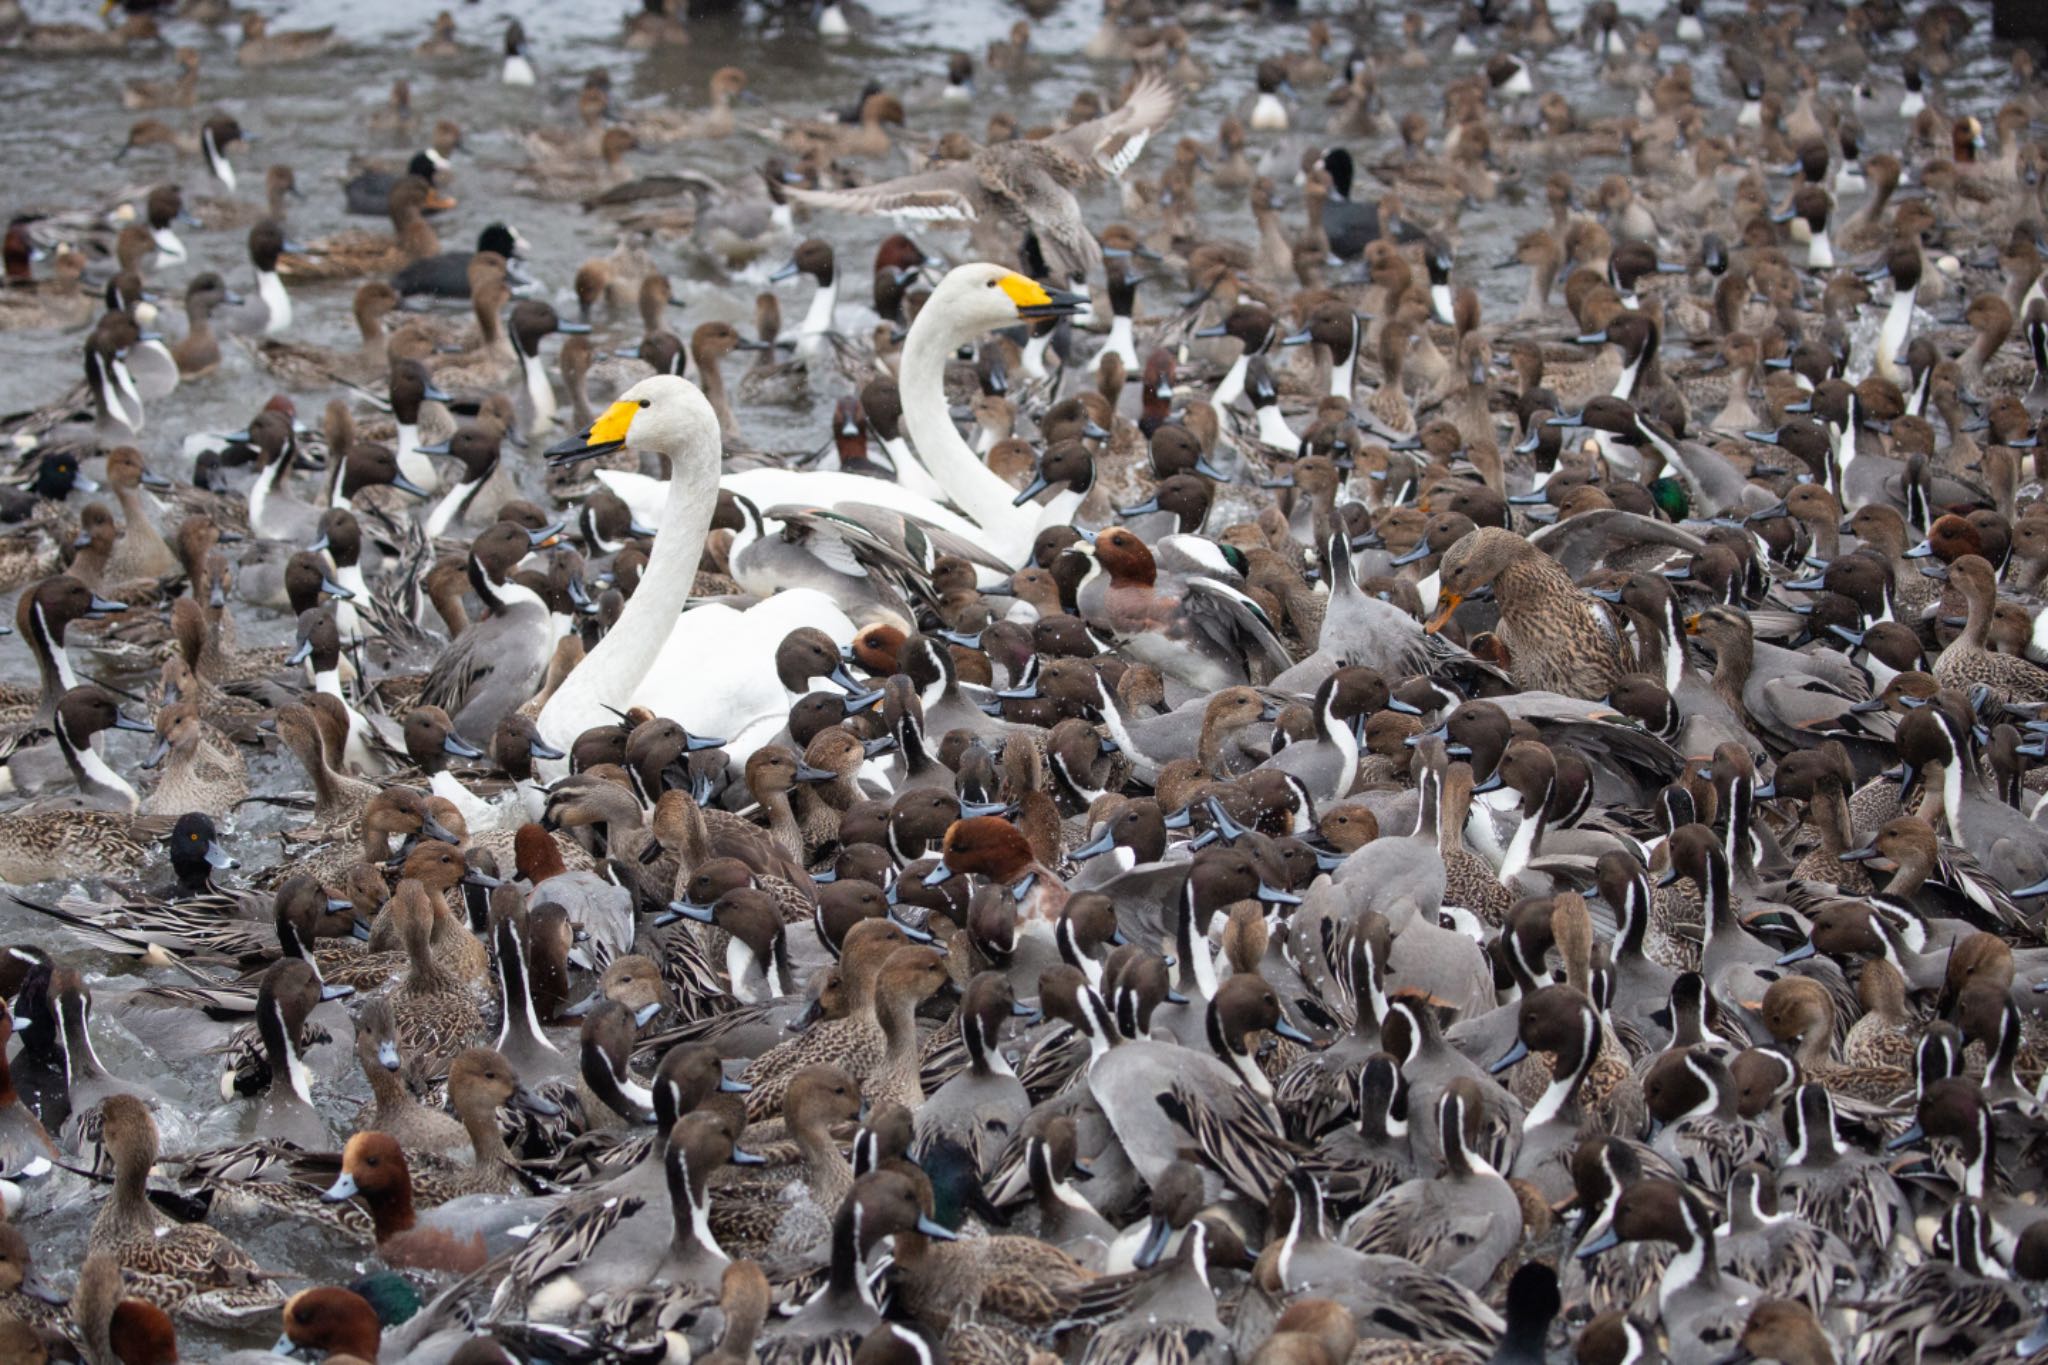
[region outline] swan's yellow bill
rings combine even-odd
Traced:
[[[1010,273],[999,280],[998,285],[1019,309],[1044,308],[1052,305],[1053,299],[1040,284],[1030,278],[1017,273]]]
[[[594,421],[587,434],[586,441],[591,447],[624,442],[633,419],[639,409],[639,404],[631,402],[620,401],[612,404]]]

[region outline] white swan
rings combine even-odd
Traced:
[[[550,463],[567,464],[632,445],[668,454],[672,469],[654,546],[639,586],[613,627],[568,676],[541,712],[536,725],[546,743],[565,752],[584,731],[610,717],[609,705],[624,706],[653,667],[689,596],[716,500],[722,445],[717,416],[697,386],[676,376],[657,375],[638,382],[600,415],[583,435],[549,449]],[[549,776],[558,775],[566,765],[557,759]]]
[[[810,470],[806,471],[761,467],[720,477],[718,487],[746,497],[762,508],[788,503],[825,507],[842,502],[863,502],[913,516],[948,532],[980,542],[985,533],[972,522],[947,507],[883,479],[836,471]],[[594,477],[627,504],[635,519],[647,524],[657,523],[666,501],[668,482],[632,471],[597,470]]]
[[[1038,532],[1059,516],[1058,509],[1016,504],[1017,491],[980,461],[954,425],[944,389],[946,365],[960,348],[991,331],[1025,321],[1078,314],[1089,306],[1086,294],[1047,290],[1026,276],[990,263],[957,266],[942,279],[908,331],[897,374],[902,405],[901,423],[917,461],[981,529],[980,541],[999,559],[1015,567],[1027,563]]]
[[[822,689],[822,678],[813,677],[795,694],[783,688],[776,666],[776,650],[792,631],[808,626],[822,631],[842,648],[851,644],[858,627],[829,596],[814,589],[796,588],[777,593],[745,611],[714,603],[690,609],[669,635],[651,672],[631,694],[631,702],[683,723],[692,733],[720,736],[732,763],[743,765],[751,754],[786,728],[789,707],[807,691]]]
[[[716,415],[696,385],[673,375],[655,375],[637,383],[601,414],[584,435],[549,450],[552,462],[569,463],[628,447],[665,454],[671,466],[653,551],[640,583],[617,623],[560,687],[539,716],[538,727],[546,742],[565,751],[585,729],[616,720],[611,708],[641,703],[694,729],[717,734],[715,716],[690,713],[692,704],[707,710],[739,705],[735,648],[743,644],[769,660],[782,635],[799,625],[816,625],[839,641],[851,640],[853,625],[820,594],[784,593],[744,614],[724,607],[683,614],[716,501],[723,444]],[[1014,490],[978,462],[951,424],[942,392],[946,354],[989,329],[1077,310],[1078,296],[1049,294],[1031,279],[990,263],[964,265],[949,273],[921,312],[906,344],[904,374],[905,423],[928,465],[981,527],[967,531],[1010,563],[1022,563],[1036,534],[1040,508],[1013,509]],[[777,631],[762,648],[762,627]]]
[[[1014,506],[1017,491],[981,463],[954,425],[944,393],[944,366],[961,346],[990,331],[1026,320],[1072,314],[1086,304],[1084,295],[1049,292],[1029,278],[995,265],[981,263],[958,266],[946,275],[911,326],[902,355],[899,384],[903,405],[902,422],[916,460],[966,517],[899,485],[848,473],[755,469],[721,479],[720,484],[765,508],[786,502],[825,506],[844,501],[880,505],[973,540],[1011,568],[1025,564],[1039,530],[1067,521],[1071,510],[1058,498],[1046,505]],[[628,472],[600,471],[597,476],[643,520],[655,520],[667,498],[663,481]]]
[[[803,626],[817,627],[841,645],[851,642],[857,627],[827,596],[809,589],[780,593],[746,612],[716,603],[684,612],[715,501],[721,442],[716,416],[696,386],[675,376],[660,375],[641,381],[601,415],[584,436],[550,452],[557,462],[587,457],[627,445],[668,453],[673,470],[653,552],[638,589],[613,628],[566,680],[537,719],[542,738],[565,752],[584,730],[614,719],[611,708],[643,705],[700,733],[723,735],[736,762],[781,729],[790,700],[775,672],[775,649],[789,632]]]

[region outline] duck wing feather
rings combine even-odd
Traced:
[[[1274,675],[1292,666],[1293,659],[1279,639],[1275,625],[1262,607],[1242,591],[1214,578],[1199,576],[1187,578],[1181,604],[1189,623],[1220,646],[1247,652],[1253,645],[1265,657]]]
[[[919,573],[927,574],[940,556],[956,556],[990,569],[1006,573],[1011,570],[983,546],[964,537],[885,506],[856,502],[836,503],[828,512],[837,520],[857,525],[869,539],[880,541],[905,558]],[[771,509],[770,515],[782,515],[778,509]]]
[[[890,215],[922,221],[972,222],[979,218],[984,207],[983,178],[971,162],[956,164],[853,189],[825,190],[791,187],[783,191],[790,200],[816,207],[867,214]]]
[[[1179,95],[1173,85],[1154,73],[1141,78],[1122,104],[1108,113],[1030,145],[1062,153],[1061,164],[1092,168],[1087,178],[1120,177],[1140,155],[1151,135],[1165,125],[1178,107]],[[1084,182],[1076,180],[1067,182],[1070,186]]]
[[[1247,1198],[1264,1199],[1301,1160],[1303,1150],[1282,1135],[1259,1104],[1249,1094],[1235,1091],[1211,1101],[1190,1088],[1175,1082],[1155,1099],[1165,1117],[1190,1137],[1199,1155],[1234,1189]]]
[[[569,1201],[550,1212],[514,1256],[485,1316],[489,1322],[523,1303],[524,1297],[547,1280],[588,1260],[603,1239],[622,1219],[637,1213],[645,1201],[632,1197],[616,1196],[600,1200]]]
[[[1663,545],[1686,555],[1699,553],[1705,545],[1698,536],[1675,524],[1615,508],[1595,510],[1566,518],[1530,534],[1528,541],[1556,559],[1576,582],[1605,561],[1609,555],[1618,551],[1646,545]]]

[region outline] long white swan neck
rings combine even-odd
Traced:
[[[566,749],[584,729],[608,714],[600,708],[606,699],[622,703],[651,669],[688,599],[717,498],[718,461],[679,455],[672,460],[673,470],[654,548],[639,586],[613,628],[569,675],[540,716],[539,729],[555,747]]]
[[[1021,513],[1011,505],[1015,490],[978,461],[953,424],[944,400],[944,367],[958,339],[947,335],[940,325],[912,326],[902,357],[900,387],[903,403],[902,423],[925,467],[969,517],[1001,540],[992,549],[1006,560],[1035,533],[1035,513]]]

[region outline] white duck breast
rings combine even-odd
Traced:
[[[96,348],[88,348],[87,354],[93,386],[100,394],[110,417],[128,428],[131,433],[140,433],[144,425],[143,399],[130,369],[120,356],[103,357]]]
[[[1279,409],[1277,389],[1263,357],[1252,357],[1246,381],[1246,391],[1254,407],[1258,441],[1292,455],[1298,451],[1301,440],[1288,425]]]
[[[89,744],[71,749],[86,781],[81,783],[81,788],[96,785],[122,797],[130,810],[135,809],[139,803],[139,797],[130,783],[113,770],[103,757]]]
[[[383,771],[384,766],[369,750],[369,724],[347,700],[341,686],[338,667],[317,671],[313,678],[314,689],[342,702],[348,718],[348,730],[344,750],[344,764],[360,773],[375,773]]]
[[[1334,363],[1331,368],[1329,384],[1329,395],[1350,401],[1353,393],[1357,350],[1355,344],[1350,353],[1340,362]]]
[[[1045,356],[1050,348],[1053,338],[1050,332],[1032,336],[1021,352],[1020,367],[1025,378],[1036,380],[1048,378],[1050,374],[1045,362]]]
[[[1211,394],[1211,405],[1220,410],[1233,404],[1244,392],[1251,356],[1248,351],[1237,357]]]
[[[168,227],[152,227],[151,235],[163,264],[183,263],[188,257],[187,249],[179,236]]]
[[[1879,373],[1899,374],[1897,358],[1903,351],[1910,335],[1915,302],[1914,289],[1900,286],[1896,291],[1889,305],[1877,338],[1872,358],[1872,368]]]
[[[797,348],[800,355],[811,357],[818,355],[828,335],[834,332],[834,315],[836,310],[839,282],[836,271],[831,281],[821,286],[814,294],[799,329]]]
[[[1438,321],[1446,326],[1454,325],[1453,298],[1451,287],[1446,283],[1432,284],[1430,292],[1433,314]]]
[[[249,525],[261,536],[267,539],[284,539],[288,529],[283,518],[283,508],[273,508],[272,499],[277,496],[284,475],[292,458],[288,447],[266,467],[251,487],[247,500]]]
[[[461,512],[464,502],[480,488],[483,480],[479,479],[456,484],[447,490],[429,515],[425,524],[425,531],[430,539],[443,535]],[[403,470],[404,458],[401,454],[400,461]],[[411,479],[412,475],[408,472],[407,477]]]
[[[258,274],[258,295],[262,302],[266,317],[263,330],[268,335],[278,335],[290,329],[294,316],[292,299],[281,278],[275,270],[260,270]]]
[[[213,127],[209,125],[202,129],[201,138],[202,151],[210,171],[231,196],[236,192],[238,183],[236,172],[224,152],[217,144]]]
[[[517,353],[532,414],[532,424],[535,431],[554,426],[558,409],[556,396],[545,367],[537,358],[527,356],[521,348]]]
[[[440,472],[421,447],[418,423],[401,422],[397,426],[397,440],[396,457],[400,473],[408,480],[430,494],[441,490],[443,482]],[[428,396],[445,399],[447,395],[434,390]]]
[[[1298,448],[1300,439],[1288,424],[1276,404],[1261,404],[1257,409],[1258,436],[1262,443],[1283,450],[1292,450]]]
[[[1122,360],[1127,372],[1136,373],[1141,369],[1135,348],[1132,319],[1127,315],[1115,314],[1112,318],[1108,339],[1098,356],[1114,354]]]

